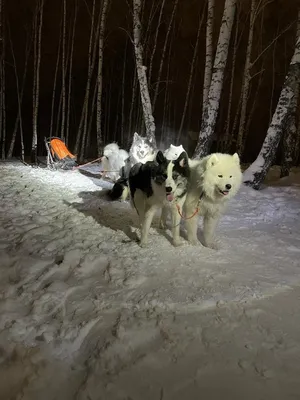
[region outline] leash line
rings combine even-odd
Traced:
[[[179,214],[182,219],[187,220],[188,220],[194,217],[199,211],[199,207],[196,207],[195,211],[194,212],[190,217],[186,217],[181,213],[180,208],[178,204],[176,204],[176,207]]]
[[[78,169],[79,169],[84,166],[89,165],[93,163],[102,159],[102,157],[100,157],[96,159],[84,164],[80,165],[76,167],[73,167],[73,170]]]

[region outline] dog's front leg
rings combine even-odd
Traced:
[[[185,198],[178,200],[177,207],[174,204],[172,207],[172,231],[173,245],[177,247],[183,244],[183,240],[180,236],[180,229],[181,215],[183,211],[183,206],[185,199]]]
[[[214,249],[218,249],[219,247],[214,238],[216,228],[219,221],[219,216],[217,215],[213,216],[207,215],[205,215],[203,223],[203,228],[204,246]]]
[[[185,221],[187,232],[187,238],[190,243],[194,245],[200,244],[199,243],[199,241],[197,237],[198,221],[198,214],[197,214],[193,216],[197,207],[197,203],[193,202],[192,203],[188,203],[186,202],[184,206],[185,217],[188,219]]]
[[[168,209],[166,206],[163,206],[161,212],[161,214],[159,226],[162,229],[166,229],[166,223],[167,219]]]
[[[152,222],[154,216],[156,211],[156,207],[151,206],[146,212],[143,221],[142,220],[141,235],[140,246],[142,247],[146,247],[148,242],[148,236],[149,232]]]

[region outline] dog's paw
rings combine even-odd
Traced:
[[[166,230],[167,227],[165,222],[164,221],[160,221],[159,225],[159,229],[164,230]]]
[[[173,239],[173,246],[178,247],[183,245],[184,244],[184,240],[180,237],[179,238]]]
[[[204,242],[203,245],[208,248],[215,250],[219,250],[221,249],[221,245],[220,243],[215,241],[216,242]]]
[[[189,238],[188,241],[191,245],[196,246],[200,244],[199,240],[196,238]]]
[[[147,246],[147,241],[143,240],[142,239],[139,243],[139,246],[142,248],[146,248]]]

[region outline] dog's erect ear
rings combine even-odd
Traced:
[[[160,164],[164,163],[166,160],[166,159],[163,154],[161,150],[160,149],[157,153],[156,158],[157,163]]]
[[[176,147],[172,144],[170,144],[170,148],[172,149]]]
[[[180,167],[184,168],[185,167],[188,165],[188,157],[186,152],[184,150],[179,156],[176,161],[176,163],[178,163]]]
[[[216,154],[212,154],[209,158],[207,162],[207,166],[208,168],[213,166],[217,164],[219,161],[219,160]]]
[[[139,134],[136,132],[134,132],[134,135],[133,140],[137,140],[139,138]]]
[[[236,153],[234,153],[232,157],[234,158],[232,159],[236,162],[235,163],[239,165],[240,163],[240,159],[238,154]]]

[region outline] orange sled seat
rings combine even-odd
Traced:
[[[55,169],[71,169],[77,165],[76,156],[71,153],[62,139],[55,137],[47,139],[45,137],[45,143],[47,151],[47,163],[48,167]]]

